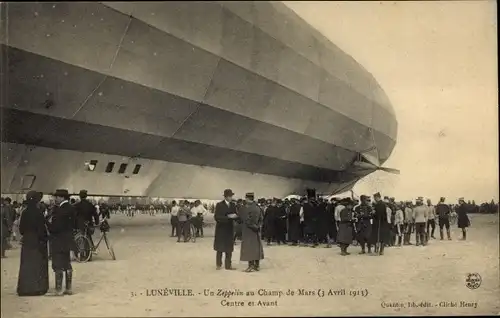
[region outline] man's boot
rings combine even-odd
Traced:
[[[447,231],[447,234],[448,240],[452,240],[450,230],[449,229],[445,230]]]
[[[402,245],[402,236],[400,235],[398,235],[397,240],[398,238],[397,244],[400,248]]]
[[[254,269],[257,271],[261,270],[260,269],[260,260],[255,260],[254,263]]]
[[[426,246],[427,244],[427,234],[425,233],[423,233],[420,235],[421,239],[421,244],[422,246]]]
[[[443,229],[440,229],[440,240],[444,240],[444,236]]]
[[[66,287],[64,293],[66,295],[71,295],[73,294],[72,289],[72,270],[67,270],[65,273],[65,283]]]
[[[467,237],[466,233],[466,230],[464,229],[462,229],[463,238],[461,239],[466,240],[466,235]]]
[[[361,243],[361,252],[358,254],[365,254],[366,253],[365,248],[365,244],[363,243]]]
[[[385,245],[382,243],[380,246],[380,250],[379,255],[384,255],[384,251]]]
[[[55,295],[57,296],[61,296],[64,294],[62,288],[63,278],[64,274],[63,271],[56,271],[55,274],[55,290],[56,288]]]
[[[418,232],[416,235],[416,246],[419,246],[420,244],[420,235]]]

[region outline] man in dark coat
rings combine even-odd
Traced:
[[[355,208],[355,217],[357,220],[357,240],[361,246],[361,250],[360,254],[366,254],[365,246],[367,245],[368,249],[368,253],[371,253],[371,247],[372,249],[371,240],[372,232],[373,214],[373,210],[371,206],[368,202],[368,196],[362,194],[361,198],[361,204]]]
[[[20,296],[38,296],[46,294],[49,288],[48,257],[48,251],[47,246],[48,236],[43,211],[38,204],[42,198],[42,193],[34,191],[29,191],[26,196],[27,205],[22,214],[19,226],[19,231],[23,238],[23,242],[21,248],[21,254],[17,288],[17,294]]]
[[[270,204],[265,211],[264,221],[264,225],[265,231],[264,235],[267,241],[267,245],[270,246],[273,240],[277,240],[277,228],[276,224],[279,213],[279,209],[277,206],[277,200],[275,197],[270,203]]]
[[[313,244],[310,246],[314,248],[318,246],[317,227],[318,224],[317,205],[314,197],[308,197],[306,201],[304,202],[303,206],[304,228],[304,236],[307,244]]]
[[[341,250],[341,255],[344,256],[351,254],[347,252],[347,249],[353,240],[353,214],[352,212],[353,204],[352,200],[344,200],[344,207],[340,212],[340,219],[338,233],[337,241],[340,246]]]
[[[316,208],[316,213],[317,217],[316,221],[317,223],[316,227],[316,231],[318,238],[319,243],[326,244],[326,247],[331,247],[328,240],[329,226],[329,216],[327,210],[327,204],[324,200],[320,198],[318,204]]]
[[[6,257],[5,252],[7,249],[8,242],[8,238],[10,235],[9,229],[10,225],[10,215],[4,198],[2,198],[1,215],[1,227],[2,225],[1,232],[2,239],[1,244],[1,258],[5,258]]]
[[[2,232],[2,257],[5,257],[5,250],[13,248],[10,242],[10,238],[12,234],[13,226],[16,214],[14,209],[11,203],[11,198],[8,197],[3,199],[1,208],[2,214],[2,231],[4,226],[6,230]]]
[[[226,189],[224,192],[224,200],[216,204],[214,218],[216,222],[214,242],[214,249],[216,252],[216,269],[220,270],[222,266],[222,255],[225,254],[225,270],[234,270],[231,264],[232,260],[232,253],[234,249],[234,225],[233,221],[238,217],[236,209],[236,205],[231,201],[234,194],[231,189]]]
[[[447,236],[448,240],[451,240],[450,225],[450,219],[451,209],[449,205],[445,203],[445,198],[441,196],[439,204],[436,205],[436,214],[438,218],[439,227],[440,235],[440,239],[442,240],[444,239],[444,235],[443,231],[445,227],[446,228]]]
[[[74,205],[76,212],[76,226],[79,231],[83,234],[88,237],[93,247],[94,245],[92,235],[94,231],[93,225],[98,226],[99,224],[99,216],[96,209],[95,205],[86,199],[88,194],[87,190],[81,190],[79,193],[80,201]]]
[[[48,227],[51,238],[52,260],[52,268],[55,272],[56,286],[56,295],[60,296],[64,294],[72,295],[72,270],[70,252],[74,241],[73,234],[75,223],[76,212],[73,207],[69,202],[69,194],[67,190],[63,189],[57,189],[54,194],[55,206],[48,223]],[[62,287],[62,282],[65,273],[66,289],[63,294]]]
[[[334,198],[333,197],[327,207],[328,223],[328,229],[329,243],[336,243],[337,235],[338,235],[337,230],[337,223],[335,219],[335,212],[336,202]]]
[[[244,271],[248,272],[259,271],[260,267],[260,260],[264,259],[264,253],[261,239],[259,233],[263,218],[262,212],[255,202],[253,193],[246,193],[246,204],[240,210],[240,214],[239,216],[242,222],[242,240],[241,244],[240,261],[249,261],[249,267]]]
[[[298,244],[301,239],[300,234],[301,234],[300,223],[300,214],[301,206],[296,199],[292,199],[291,205],[289,209],[290,210],[288,218],[288,239],[294,246],[298,245]]]
[[[372,232],[372,244],[379,245],[376,251],[379,255],[383,255],[384,251],[385,245],[389,243],[390,230],[390,226],[389,221],[387,217],[387,208],[386,204],[382,201],[380,193],[376,193],[374,196],[375,203],[374,206],[375,213],[373,221]]]
[[[277,201],[276,204],[276,213],[274,221],[274,228],[275,238],[277,242],[278,245],[285,244],[286,244],[287,224],[287,216],[286,209],[282,202],[280,200],[274,199]]]
[[[463,198],[459,198],[459,204],[456,210],[458,219],[457,220],[458,229],[459,227],[462,231],[462,240],[466,240],[466,228],[470,226],[470,220],[467,214],[469,210],[469,207],[465,202]]]

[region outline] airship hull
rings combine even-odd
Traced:
[[[312,186],[321,192],[334,193],[350,187],[371,170],[356,171],[354,163],[364,156],[379,165],[386,161],[395,145],[397,134],[397,123],[394,112],[383,91],[370,73],[280,3],[253,2],[49,3],[4,3],[2,11],[6,33],[2,46],[2,61],[8,75],[2,78],[2,87],[8,87],[2,100],[3,124],[2,147],[3,154],[2,173],[2,193],[26,191],[28,176],[37,175],[32,187],[44,192],[63,187],[75,191],[86,187],[90,193],[105,195],[218,198],[225,187],[241,192],[252,191],[267,196],[283,196],[293,193],[303,193],[304,188]],[[88,170],[89,162],[98,160],[94,170]],[[105,171],[111,161],[116,166],[111,172]],[[122,163],[127,165],[122,174],[117,171]],[[142,166],[136,175],[132,172],[136,165]]]

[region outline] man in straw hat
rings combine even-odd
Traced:
[[[222,255],[225,254],[225,260],[224,264],[226,270],[233,270],[232,264],[232,253],[234,249],[234,220],[238,218],[236,206],[232,200],[234,194],[231,189],[226,189],[223,194],[224,200],[217,203],[215,209],[214,218],[216,222],[214,241],[214,249],[216,252],[216,269],[220,270],[222,266]]]
[[[245,197],[245,205],[240,210],[240,214],[239,216],[242,222],[242,237],[240,257],[240,261],[246,261],[249,263],[248,267],[245,271],[247,272],[260,271],[260,260],[264,259],[264,253],[261,239],[259,234],[263,219],[263,214],[261,210],[255,202],[253,193],[247,193]]]
[[[55,273],[56,296],[60,296],[65,294],[72,295],[72,270],[70,252],[74,241],[73,234],[76,213],[73,206],[69,202],[69,195],[68,190],[62,189],[57,189],[53,195],[54,196],[55,206],[52,214],[48,222],[48,227],[51,237],[52,263],[52,268]],[[65,275],[66,290],[63,293],[62,284],[64,273]]]

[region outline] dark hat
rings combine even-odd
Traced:
[[[81,198],[86,198],[88,194],[87,190],[80,190],[79,195]]]
[[[42,200],[43,194],[41,192],[33,191],[34,190],[30,191],[26,194],[26,201],[34,201],[38,202]]]
[[[373,197],[379,197],[380,199],[381,195],[380,192],[378,192],[374,194]]]
[[[464,198],[462,197],[461,197],[457,200],[460,201],[464,201],[465,202]]]
[[[234,195],[234,193],[231,189],[227,189],[225,190],[224,191],[224,197],[230,197]]]
[[[418,201],[423,201],[424,199],[424,198],[420,196],[420,197],[417,198]]]
[[[440,200],[443,201],[445,200],[445,197],[441,197]]]
[[[360,198],[361,200],[365,200],[370,199],[370,197],[366,195],[361,195]]]
[[[53,194],[53,196],[66,198],[69,197],[69,193],[68,190],[64,189],[57,189]]]
[[[251,200],[255,200],[254,199],[255,196],[253,192],[249,192],[245,194],[245,197]]]

